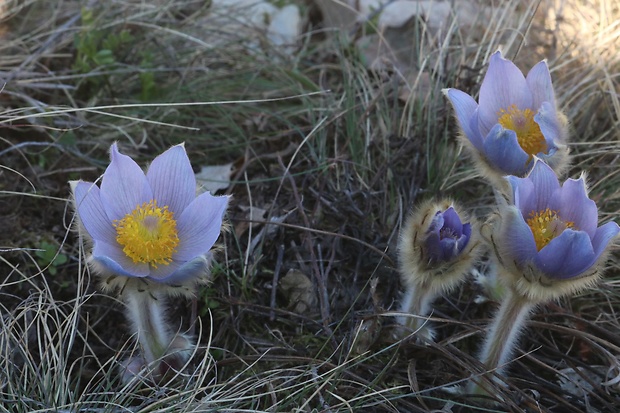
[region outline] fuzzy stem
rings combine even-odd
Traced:
[[[168,329],[167,330],[164,314],[164,302],[163,297],[154,296],[152,292],[133,290],[125,290],[124,295],[129,319],[131,320],[138,340],[141,345],[145,362],[149,364],[163,357],[165,354],[171,342],[172,338]]]
[[[504,299],[498,312],[490,326],[488,331],[481,355],[480,360],[488,370],[495,370],[498,374],[502,373],[505,364],[508,360],[517,342],[517,337],[529,315],[530,310],[534,307],[535,303],[509,289]],[[485,394],[486,392],[476,383],[472,383],[470,390],[470,394]]]
[[[430,311],[432,302],[435,297],[431,293],[429,289],[418,283],[414,283],[407,288],[403,297],[401,307],[401,312],[411,314],[415,316],[426,316]],[[402,316],[400,322],[403,325],[415,331],[419,329],[427,321],[421,318]]]

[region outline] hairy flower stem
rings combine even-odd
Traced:
[[[164,356],[170,345],[172,337],[166,325],[164,314],[164,302],[163,297],[154,295],[154,293],[149,291],[141,291],[137,290],[125,290],[123,294],[128,312],[128,316],[133,324],[137,339],[141,346],[144,360],[148,364],[160,359]]]
[[[494,320],[489,328],[483,348],[480,359],[486,368],[490,371],[494,370],[496,373],[501,374],[517,342],[518,335],[535,303],[509,289]],[[487,394],[478,383],[472,382],[469,391],[470,394]]]
[[[413,315],[415,317],[403,316],[400,321],[402,325],[414,331],[422,328],[426,320],[420,317],[426,316],[430,312],[431,306],[434,296],[429,289],[419,283],[415,283],[408,286],[402,299],[401,312]]]

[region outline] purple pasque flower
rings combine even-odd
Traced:
[[[478,104],[470,95],[456,89],[446,89],[444,92],[454,107],[459,124],[472,149],[491,169],[504,175],[524,176],[532,169],[534,156],[541,158],[556,170],[565,166],[567,150],[565,143],[566,137],[566,128],[563,115],[557,112],[554,92],[548,67],[546,61],[542,61],[535,65],[525,77],[513,62],[502,57],[499,51],[491,56],[489,67],[481,86]]]
[[[215,197],[207,192],[196,197],[196,180],[183,144],[174,146],[154,159],[146,173],[129,157],[118,152],[117,144],[111,146],[111,162],[103,176],[100,187],[90,182],[79,181],[72,184],[73,193],[78,216],[84,228],[93,241],[92,262],[102,273],[149,279],[163,284],[176,284],[204,276],[208,270],[209,261],[206,257],[221,232],[223,215],[227,207],[228,196]]]
[[[549,280],[566,280],[586,275],[600,262],[609,243],[620,231],[619,226],[613,221],[598,227],[598,213],[596,203],[588,198],[585,180],[583,176],[579,179],[568,179],[561,186],[554,171],[545,163],[535,159],[535,164],[529,176],[522,178],[512,176],[508,178],[513,192],[514,204],[504,216],[503,229],[498,241],[504,254],[501,258],[505,261],[513,260],[520,268],[529,268],[529,273],[538,273]]]
[[[441,263],[450,261],[460,254],[467,245],[471,236],[471,225],[468,223],[463,224],[459,216],[452,206],[444,211],[437,211],[432,220],[426,234],[425,243],[428,259],[430,263]]]
[[[423,327],[424,321],[418,317],[427,315],[430,311],[433,300],[440,294],[453,288],[461,282],[478,257],[480,252],[479,231],[475,218],[469,219],[459,206],[449,199],[438,200],[430,199],[416,208],[405,221],[400,236],[398,247],[400,277],[404,288],[401,304],[401,312],[411,314],[417,317],[400,316],[399,323],[418,333],[418,337],[433,338],[432,328]]]

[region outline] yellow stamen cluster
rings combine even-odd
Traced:
[[[498,114],[498,123],[506,129],[512,130],[516,132],[519,145],[529,156],[530,161],[533,156],[542,152],[547,153],[547,144],[538,124],[534,120],[535,113],[530,109],[519,110],[514,104],[505,109],[501,109]]]
[[[116,220],[113,224],[117,233],[116,241],[123,247],[123,252],[136,263],[148,263],[157,269],[157,264],[168,265],[172,260],[172,256],[176,251],[179,242],[176,221],[167,206],[158,208],[156,201],[152,200],[138,206],[130,213],[120,220]]]
[[[557,212],[547,208],[542,211],[532,211],[529,215],[529,219],[526,220],[527,225],[529,226],[534,236],[537,249],[539,251],[549,243],[553,239],[561,234],[566,228],[574,228],[574,223],[569,221],[564,221],[558,217]]]

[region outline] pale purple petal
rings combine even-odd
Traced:
[[[168,206],[170,211],[179,216],[186,207],[195,199],[196,187],[196,180],[190,162],[183,145],[176,145],[166,151],[154,159],[147,172],[146,176],[152,190],[154,198],[159,206]]]
[[[92,254],[93,258],[112,272],[116,274],[132,277],[144,277],[149,275],[149,265],[145,263],[136,263],[124,253],[118,244],[110,244],[100,241],[96,241],[94,244],[94,248]]]
[[[531,108],[536,109],[540,107],[543,102],[548,102],[555,107],[555,97],[548,66],[546,61],[541,61],[530,70],[526,78],[526,81],[532,94],[533,99]]]
[[[156,281],[160,281],[168,277],[173,273],[183,266],[184,262],[176,261],[174,260],[165,265],[161,264],[157,264],[157,267],[150,265],[150,272],[148,277]]]
[[[463,232],[463,225],[459,216],[456,212],[453,207],[449,207],[442,215],[443,215],[444,222],[443,226],[451,229],[454,233],[460,237]]]
[[[543,211],[547,208],[556,191],[560,189],[560,185],[557,176],[550,166],[536,158],[536,161],[532,170],[528,177],[532,182],[537,195],[536,204],[533,210],[537,212]]]
[[[184,261],[189,261],[209,251],[219,236],[221,229],[223,215],[227,207],[229,197],[224,196],[218,197],[214,197],[207,192],[196,198],[183,212],[177,221],[177,229],[180,242],[178,247],[178,251],[173,255],[173,260]]]
[[[205,256],[200,256],[188,262],[180,263],[175,263],[175,269],[173,272],[166,274],[163,271],[158,273],[157,269],[153,269],[149,277],[159,282],[170,284],[180,284],[191,279],[201,278],[208,274],[210,265],[209,261]]]
[[[449,207],[446,211],[437,213],[433,219],[426,234],[425,243],[426,252],[431,263],[445,262],[453,259],[465,246],[469,240],[471,233],[471,228],[470,224],[463,225],[459,216],[456,212],[453,207]]]
[[[462,233],[463,235],[457,240],[458,246],[458,253],[460,253],[465,247],[468,243],[470,239],[471,235],[471,223],[467,223],[462,225]]]
[[[499,113],[501,109],[507,110],[512,105],[516,105],[517,108],[523,110],[532,106],[532,97],[524,76],[520,70],[510,61],[502,57],[500,52],[496,52],[491,57],[489,67],[481,85],[479,101],[479,117],[481,125],[488,130],[492,128],[498,121]]]
[[[598,214],[597,207],[594,201],[588,198],[584,180],[567,179],[560,190],[555,191],[549,202],[549,208],[553,211],[558,211],[560,217],[564,222],[568,221],[573,222],[576,230],[585,231],[591,239],[595,235],[598,223]]]
[[[441,254],[438,261],[442,261],[446,262],[452,260],[458,253],[458,248],[457,241],[453,238],[443,238],[440,242],[441,250]]]
[[[439,234],[439,230],[444,226],[444,220],[445,222],[443,215],[439,210],[432,219],[428,229],[426,233],[434,233]]]
[[[93,240],[101,240],[110,243],[115,242],[116,232],[111,222],[106,214],[100,199],[100,188],[93,183],[80,181],[75,184],[74,193],[75,203],[79,217],[84,227]]]
[[[480,147],[484,141],[484,137],[487,136],[491,129],[482,125],[479,119],[479,108],[475,112],[473,117],[471,118],[469,127],[473,132],[475,134],[480,137],[479,142],[480,140]],[[479,148],[477,147],[478,150],[483,151],[482,147]],[[490,126],[495,126],[496,123]],[[472,140],[472,144],[474,143]]]
[[[113,144],[111,148],[111,162],[104,174],[101,186],[101,200],[110,221],[119,220],[132,211],[138,206],[153,199],[153,195],[147,180],[143,172],[137,164],[129,157],[118,152],[117,145]]]
[[[518,142],[516,134],[513,130],[504,129],[501,125],[497,124],[490,131],[484,142],[484,152],[487,159],[495,168],[499,170],[505,175],[511,175],[522,176],[526,174],[530,167],[529,155],[523,151]]]
[[[476,110],[478,109],[478,105],[471,96],[459,90],[450,88],[445,91],[446,96],[447,96],[454,108],[459,124],[465,135],[478,150],[482,150],[482,136],[477,128],[471,127],[476,124],[471,121],[476,118]]]
[[[430,263],[435,263],[443,261],[443,252],[438,231],[434,231],[427,234],[424,245],[425,245],[428,258]]]
[[[521,178],[514,176],[508,176],[508,180],[513,190],[514,203],[524,216],[528,216],[530,212],[535,211],[537,204],[537,193],[531,180],[527,178]]]
[[[620,233],[620,229],[617,223],[613,222],[608,222],[597,229],[595,234],[592,240],[593,247],[596,255],[596,259],[598,259],[611,240],[612,240]]]
[[[564,137],[562,133],[555,106],[547,102],[543,103],[538,112],[534,117],[534,120],[538,125],[546,141],[548,152],[556,148],[556,142],[563,143],[564,141]]]
[[[509,254],[519,263],[525,263],[534,259],[538,253],[534,237],[530,228],[525,221],[520,211],[515,207],[511,207],[505,218],[505,222],[503,224],[507,226],[502,236],[505,237],[504,243],[509,247]]]
[[[536,266],[548,276],[555,279],[568,279],[579,275],[587,270],[594,264],[596,257],[590,238],[587,233],[580,231],[574,231],[570,229],[566,229],[557,237],[553,239],[544,247],[539,251],[537,259],[535,261]]]

